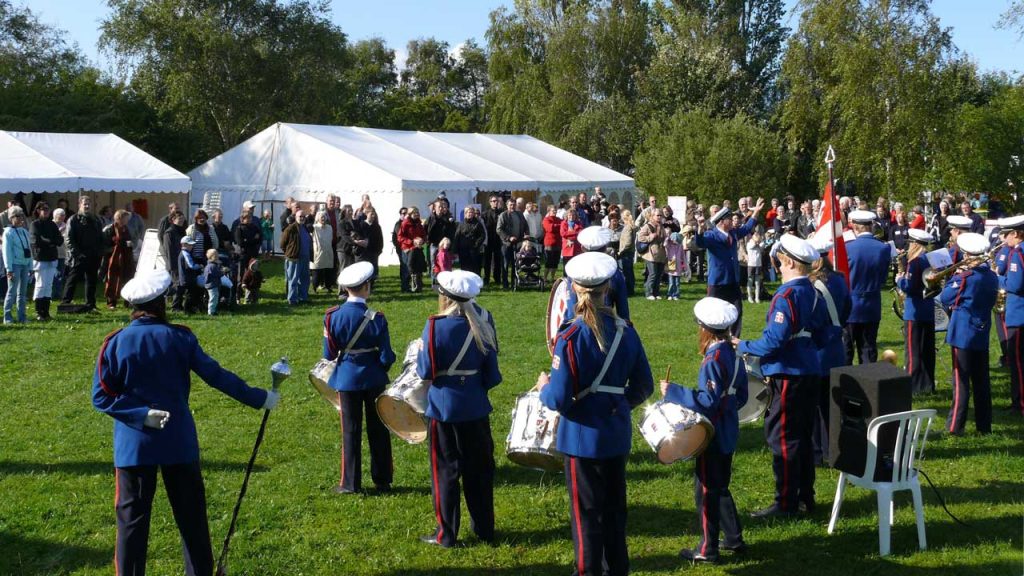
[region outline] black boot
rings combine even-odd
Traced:
[[[43,312],[42,308],[43,300],[42,298],[38,298],[33,300],[35,310],[36,314],[36,321],[45,321],[46,319]]]
[[[50,310],[52,298],[42,298],[42,306],[43,318],[46,320],[51,320]]]

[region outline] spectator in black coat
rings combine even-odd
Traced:
[[[504,211],[500,196],[492,195],[489,199],[489,207],[482,212],[481,219],[484,225],[487,240],[483,263],[483,277],[485,285],[490,283],[492,274],[495,282],[502,282],[505,272],[501,240],[497,232],[497,220]],[[507,279],[503,281],[507,283]]]
[[[398,220],[394,224],[391,236],[391,242],[398,257],[400,266],[400,288],[402,292],[407,292],[411,291],[410,282],[410,275],[406,260],[402,256],[402,249],[398,234],[403,221],[406,219],[407,211],[407,207],[402,207],[399,212],[400,216]]]
[[[427,234],[427,240],[430,246],[430,262],[434,262],[439,245],[442,239],[447,238],[452,239],[456,230],[456,223],[453,216],[450,212],[450,206],[447,198],[437,198],[432,205],[432,213],[428,218],[425,226]],[[433,271],[431,266],[431,276],[433,279]]]
[[[467,206],[464,211],[464,220],[457,225],[453,241],[453,247],[458,257],[461,269],[472,272],[479,275],[481,266],[481,259],[485,248],[486,236],[483,223],[477,215],[477,210],[471,206]]]
[[[85,280],[85,304],[91,309],[95,309],[97,278],[101,257],[104,247],[104,238],[99,220],[91,211],[91,197],[83,195],[80,199],[78,212],[70,220],[68,225],[67,248],[70,270],[65,286],[65,290],[62,300],[62,304],[71,304],[79,282]]]

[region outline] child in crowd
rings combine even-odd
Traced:
[[[761,301],[760,295],[762,290],[763,283],[762,266],[764,246],[763,244],[764,240],[759,232],[755,231],[746,245],[748,274],[747,275],[747,284],[748,302],[752,303]]]
[[[536,283],[540,281],[540,257],[534,242],[528,238],[523,240],[516,254],[516,266],[519,272],[526,274],[525,280],[531,283]]]
[[[219,261],[218,251],[212,248],[206,251],[207,263],[204,272],[205,281],[204,286],[207,290],[209,299],[208,304],[208,314],[212,316],[217,314],[217,307],[219,302],[220,296],[221,279],[223,275]]]
[[[273,237],[274,225],[271,210],[264,210],[262,218],[260,222],[262,242],[262,251],[265,256],[270,256],[273,252]]]
[[[667,260],[665,269],[668,281],[668,289],[667,300],[679,300],[680,281],[687,268],[687,260],[681,234],[677,232],[673,232],[665,239],[665,245]]]
[[[181,248],[178,258],[178,297],[174,298],[176,303],[184,301],[184,310],[189,313],[194,313],[201,300],[198,283],[202,267],[193,260],[192,251],[195,241],[189,236],[185,236],[180,240]]]
[[[443,271],[452,271],[454,264],[454,256],[451,250],[451,242],[449,238],[445,237],[439,242],[433,265],[433,275],[435,276]]]
[[[261,286],[263,282],[263,275],[259,268],[259,261],[256,259],[252,259],[249,264],[247,269],[243,275],[242,282],[246,304],[257,304],[259,300]]]

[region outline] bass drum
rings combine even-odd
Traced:
[[[425,416],[430,381],[421,379],[416,372],[416,361],[419,351],[422,347],[422,340],[418,338],[408,344],[403,363],[402,372],[384,392],[377,397],[375,403],[378,414],[387,428],[398,437],[411,444],[423,443],[427,436],[427,426]]]
[[[555,340],[568,306],[569,294],[569,283],[563,278],[559,278],[554,281],[550,293],[546,316],[546,341],[549,353],[553,355]]]
[[[765,383],[765,379],[760,368],[760,357],[745,355],[744,360],[746,368],[748,383],[748,399],[745,405],[738,409],[738,419],[740,423],[754,422],[762,417],[766,409],[768,401],[768,389]]]
[[[563,455],[556,449],[557,431],[560,417],[559,413],[544,406],[540,399],[540,392],[531,391],[518,397],[512,416],[512,425],[506,440],[506,455],[512,462],[525,467],[543,471],[557,472],[563,470]]]
[[[943,306],[937,299],[934,302],[934,309],[935,331],[938,332],[942,332],[947,331],[950,319],[948,311]]]

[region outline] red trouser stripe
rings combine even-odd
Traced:
[[[344,486],[345,470],[345,448],[344,443],[345,439],[344,424],[344,410],[339,408],[339,425],[341,441],[340,460],[340,474],[339,485]],[[339,403],[339,407],[343,407],[344,405],[341,392],[338,392]]]
[[[434,487],[434,504],[436,521],[438,526],[436,541],[441,544],[443,536],[443,527],[441,515],[441,507],[440,490],[438,470],[438,457],[437,420],[431,420],[431,430],[430,434],[431,440],[431,454],[432,476]]]
[[[584,535],[582,532],[580,512],[580,501],[577,483],[576,458],[570,457],[570,467],[572,490],[572,494],[575,522],[575,528],[577,537],[578,547],[577,571],[580,575],[586,573],[584,562]]]
[[[960,398],[960,379],[959,368],[957,358],[957,347],[952,347],[953,363],[954,389],[954,397],[953,410],[949,422],[949,431],[953,432],[955,429]]]
[[[913,354],[914,348],[912,336],[913,332],[913,322],[908,320],[907,325],[907,340],[908,362],[907,371],[912,375],[914,371],[914,367]]]
[[[701,457],[701,461],[702,477],[701,482],[702,496],[701,517],[703,537],[703,544],[701,548],[701,554],[705,555],[707,552],[708,543],[711,537],[708,526],[708,501],[707,494],[708,492],[706,483],[708,478],[707,467],[707,458]]]
[[[114,495],[115,515],[119,504],[119,470],[115,467],[115,497]],[[115,541],[114,564],[114,568],[115,576],[120,576],[119,565],[117,553],[117,545]]]
[[[782,503],[788,502],[789,486],[789,459],[786,436],[787,405],[787,391],[790,380],[784,379],[781,393],[780,406],[781,415],[780,423],[781,448],[783,463],[783,478],[781,494]]]

